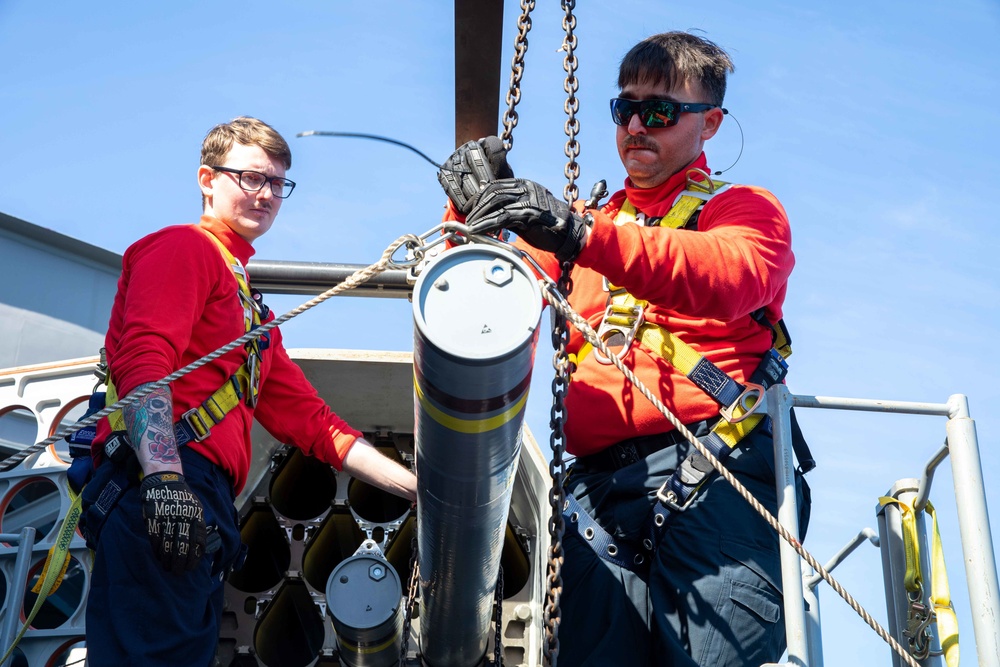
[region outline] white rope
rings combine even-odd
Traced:
[[[0,472],[10,470],[35,453],[77,431],[95,423],[100,419],[119,409],[125,408],[152,392],[198,369],[234,349],[260,337],[274,328],[338,294],[355,288],[392,266],[400,266],[392,261],[393,254],[405,244],[419,244],[422,239],[410,234],[401,237],[387,247],[379,261],[357,271],[346,278],[343,282],[270,322],[264,324],[156,382],[151,383],[113,404],[69,426],[64,427],[48,438],[26,448],[8,458],[0,464]]]
[[[572,309],[550,279],[544,278],[538,281],[546,300],[569,320],[595,348],[599,349],[684,437],[693,446],[705,457],[720,474],[764,519],[840,596],[910,667],[920,667],[918,662],[886,631],[801,544],[732,474],[629,369],[621,361],[597,335],[596,331],[578,314]],[[518,253],[527,258],[523,253]]]

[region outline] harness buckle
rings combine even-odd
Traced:
[[[621,306],[609,302],[597,332],[598,338],[606,344],[617,334],[624,337],[618,356],[620,357],[627,353],[635,339],[639,328],[645,323],[643,307],[637,304],[629,306]],[[597,361],[605,366],[611,364],[610,358],[604,355],[598,346],[593,351]],[[619,343],[615,340],[615,346],[618,347]]]
[[[660,503],[673,512],[682,512],[686,510],[697,494],[691,493],[682,504],[675,491],[666,489],[670,480],[668,478],[657,491],[656,496]],[[663,515],[654,515],[654,523],[658,517]],[[662,525],[662,520],[656,526],[659,527]]]
[[[765,395],[765,388],[759,384],[747,382],[744,390],[731,405],[723,406],[720,410],[721,416],[728,422],[732,424],[741,422],[754,414],[759,413],[766,404]],[[740,415],[736,415],[735,411],[738,406],[746,412]],[[755,399],[752,404],[747,404],[751,399]]]
[[[200,442],[207,438],[211,432],[211,428],[199,411],[200,405],[189,410],[182,415],[180,421],[184,422],[191,432],[193,441]]]

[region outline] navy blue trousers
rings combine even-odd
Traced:
[[[241,545],[232,482],[218,467],[188,448],[181,447],[181,456],[187,483],[203,504],[206,524],[217,527],[223,545],[219,550],[204,557],[197,569],[177,575],[167,572],[153,555],[142,516],[137,484],[130,485],[108,515],[97,539],[86,613],[86,636],[88,663],[91,667],[120,666],[212,666],[216,655],[223,602],[225,572],[237,556]],[[104,463],[84,490],[85,497],[100,492],[115,471],[110,463]]]
[[[572,667],[606,667],[614,665],[689,667],[754,667],[779,660],[785,645],[777,535],[724,478],[715,474],[686,511],[674,517],[657,548],[648,574],[636,574],[599,558],[578,533],[566,535],[561,612],[559,663]],[[591,470],[576,462],[565,487],[610,534],[639,546],[658,489],[692,448],[689,443],[671,445],[619,470]],[[758,429],[733,451],[725,465],[773,515],[777,510],[771,435]],[[801,533],[804,538],[809,512],[809,495],[803,479],[797,480]],[[696,435],[704,435],[709,425],[703,423],[692,429]]]

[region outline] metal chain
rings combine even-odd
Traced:
[[[553,324],[552,340],[555,351],[553,359],[555,374],[552,384],[553,401],[550,420],[552,458],[550,462],[550,474],[552,481],[549,497],[551,512],[549,527],[550,545],[548,551],[548,569],[546,583],[546,604],[543,614],[545,629],[545,665],[556,667],[560,648],[558,635],[561,618],[561,598],[563,586],[561,572],[564,556],[562,544],[565,528],[562,512],[565,502],[564,486],[566,469],[563,457],[565,448],[564,424],[566,419],[565,400],[572,371],[568,353],[569,329],[566,318],[561,312],[557,312]],[[567,97],[564,107],[568,117],[564,127],[568,140],[565,147],[565,153],[568,159],[564,172],[568,182],[564,189],[564,197],[571,206],[579,194],[576,183],[580,170],[576,160],[581,150],[575,136],[579,131],[579,120],[575,117],[580,105],[575,95],[579,85],[575,73],[578,63],[574,52],[578,42],[575,35],[576,19],[573,13],[576,0],[561,0],[565,15],[562,23],[565,33],[562,49],[565,53],[563,65],[566,76],[564,87]],[[558,285],[559,294],[565,301],[572,290],[572,262],[564,262]]]
[[[561,617],[560,604],[563,584],[561,574],[561,569],[564,558],[562,543],[565,527],[562,513],[565,502],[564,484],[565,480],[564,442],[565,400],[572,370],[567,351],[569,339],[569,329],[565,316],[558,310],[554,317],[552,340],[555,351],[553,358],[555,374],[551,385],[553,400],[550,416],[550,445],[553,453],[549,468],[552,485],[548,495],[551,512],[548,524],[550,543],[547,554],[546,600],[543,615],[545,636],[544,641],[544,664],[553,667],[558,664],[559,644],[558,634]],[[564,264],[557,290],[563,298],[567,298],[572,288],[571,275],[572,264],[568,262]]]
[[[515,40],[515,52],[512,62],[512,69],[510,86],[506,96],[508,108],[504,113],[503,120],[504,130],[501,137],[505,149],[509,152],[513,145],[513,138],[512,133],[518,122],[518,115],[515,108],[521,97],[520,84],[524,68],[524,59],[528,46],[527,35],[531,28],[530,12],[535,8],[535,0],[521,0],[520,4],[522,12],[518,20],[518,34]]]
[[[494,622],[495,626],[494,647],[494,660],[493,667],[502,667],[502,616],[504,580],[503,575],[503,568],[501,564],[498,573],[498,578],[495,593],[495,613]]]
[[[570,205],[578,198],[578,189],[575,181],[580,176],[580,168],[576,160],[580,153],[580,146],[576,138],[580,130],[580,124],[576,114],[579,110],[579,101],[576,97],[579,84],[575,74],[578,64],[575,54],[577,39],[574,33],[577,21],[574,14],[575,0],[562,0],[565,15],[562,23],[565,34],[562,50],[565,52],[563,66],[566,76],[563,87],[568,96],[563,106],[567,116],[564,129],[568,139],[564,149],[568,160],[564,172],[567,179],[567,184],[564,189],[564,197]]]
[[[404,665],[407,657],[411,623],[413,616],[413,610],[417,593],[417,585],[419,578],[418,547],[418,540],[415,532],[411,542],[410,571],[410,577],[407,589],[406,600],[402,630],[402,640],[399,661],[399,665]]]

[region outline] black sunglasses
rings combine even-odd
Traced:
[[[648,128],[661,128],[676,125],[680,118],[680,114],[701,112],[720,107],[719,105],[702,103],[683,103],[666,100],[653,99],[647,100],[633,100],[622,98],[612,98],[610,102],[612,117],[616,125],[627,126],[632,116],[638,113],[642,124]]]

